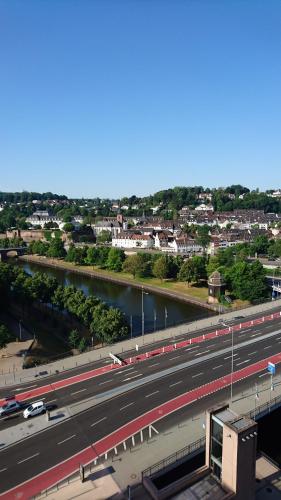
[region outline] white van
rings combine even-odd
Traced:
[[[32,403],[24,410],[23,415],[24,418],[27,418],[41,414],[46,412],[46,407],[43,401],[39,401]]]

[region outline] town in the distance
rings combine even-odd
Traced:
[[[174,187],[143,197],[132,195],[120,199],[88,198],[70,198],[62,194],[0,191],[0,498],[105,499],[213,499],[261,500],[281,497],[281,446],[279,441],[281,388],[281,189],[277,186],[264,192],[237,184],[225,187]]]

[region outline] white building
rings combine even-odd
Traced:
[[[112,238],[112,247],[128,249],[129,248],[145,248],[149,249],[154,247],[154,238],[150,235],[127,233],[123,232]]]
[[[214,212],[214,208],[213,205],[209,204],[207,205],[204,203],[200,204],[199,206],[195,207],[195,211],[207,211]]]

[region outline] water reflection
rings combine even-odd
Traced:
[[[86,295],[95,295],[112,307],[117,307],[125,313],[129,323],[132,323],[132,335],[136,336],[140,334],[142,330],[142,323],[141,319],[142,311],[142,291],[131,286],[126,286],[113,283],[96,278],[79,274],[70,271],[44,267],[38,264],[22,262],[18,261],[18,265],[22,266],[30,275],[36,272],[43,272],[57,279],[59,283],[66,285],[72,285],[83,290]],[[145,332],[149,332],[182,323],[192,321],[213,315],[214,313],[206,309],[153,293],[144,294],[144,322]]]

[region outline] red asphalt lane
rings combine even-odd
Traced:
[[[105,437],[66,460],[19,485],[0,495],[0,499],[9,500],[15,499],[28,500],[33,496],[49,488],[78,471],[80,464],[86,465],[108,452],[133,435],[148,427],[150,425],[205,396],[212,394],[230,385],[231,381],[231,373],[225,376],[192,390],[164,403],[131,421]],[[240,381],[265,369],[269,361],[277,364],[281,363],[281,352],[275,355],[248,366],[233,373],[232,378],[233,383]]]
[[[180,342],[176,342],[139,355],[124,359],[123,367],[145,360],[154,356],[163,354],[186,347],[192,344],[200,343],[206,340],[210,340],[219,336],[230,334],[232,329],[235,331],[239,331],[240,329],[256,325],[279,318],[281,316],[281,312],[277,312],[269,315],[242,323],[220,330],[218,330],[205,334]],[[26,392],[20,393],[15,396],[18,401],[22,401],[40,396],[71,385],[105,374],[121,366],[112,364],[107,366],[91,370],[87,372],[64,379]],[[0,405],[4,404],[5,400],[0,400]]]

